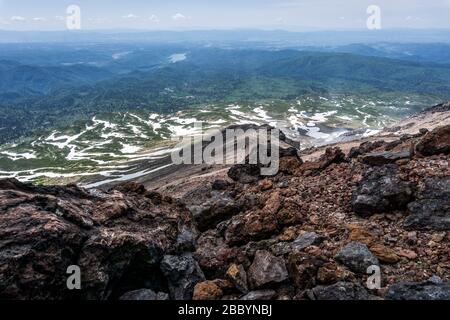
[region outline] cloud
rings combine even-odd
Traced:
[[[183,20],[187,19],[188,18],[184,15],[180,13],[177,13],[173,15],[172,18],[172,19],[176,21]]]
[[[156,23],[160,22],[159,18],[155,15],[153,13],[149,18],[149,20]]]
[[[12,21],[16,21],[19,22],[24,21],[27,19],[21,16],[13,16],[9,19]]]
[[[9,25],[10,23],[2,18],[0,18],[0,25]]]
[[[38,22],[43,22],[47,21],[47,19],[43,17],[35,17],[31,20]]]
[[[122,18],[127,19],[135,19],[139,17],[137,16],[132,13],[130,13],[130,14],[122,16]]]
[[[65,20],[65,17],[61,16],[55,16],[55,19],[61,21]]]
[[[110,22],[110,20],[105,18],[89,18],[88,21],[93,23],[96,24],[103,24],[109,22]]]

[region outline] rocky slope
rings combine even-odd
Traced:
[[[136,300],[179,299],[282,299],[450,299],[450,125],[446,122],[450,111],[448,103],[426,111],[437,118],[434,130],[404,133],[402,127],[363,142],[313,149],[301,154],[292,149],[282,153],[279,173],[273,177],[265,178],[247,164],[204,173],[194,178],[167,184],[157,182],[152,186],[159,191],[149,190],[136,183],[118,185],[106,191],[81,189],[75,186],[59,187],[38,187],[11,180],[0,181],[0,299],[119,299]],[[81,271],[81,290],[69,290],[66,285],[67,269],[71,265],[78,265]],[[380,289],[369,289],[367,285],[368,267],[381,267]]]

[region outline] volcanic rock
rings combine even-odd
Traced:
[[[90,193],[75,186],[59,187],[39,187],[21,183],[13,179],[0,181],[0,297],[4,299],[103,299],[118,298],[126,292],[142,288],[149,288],[156,292],[167,290],[167,281],[160,271],[159,265],[164,253],[178,254],[185,249],[178,242],[181,232],[192,229],[192,216],[186,209],[171,199],[146,190],[134,184],[128,184],[106,192],[98,191]],[[67,290],[66,281],[69,276],[66,272],[69,266],[79,266],[81,275],[81,290]]]
[[[256,253],[252,264],[248,270],[248,274],[247,274],[250,287],[254,289],[259,288],[264,285],[268,284],[279,283],[284,281],[288,278],[288,274],[286,268],[284,259],[280,257],[276,257],[267,251],[260,250],[256,252]]]
[[[218,300],[223,296],[223,292],[222,291],[217,284],[212,281],[205,281],[203,282],[197,283],[194,288],[193,296],[193,300]]]
[[[155,293],[155,292],[149,289],[139,289],[141,290],[136,290],[128,292],[122,295],[119,299],[120,300],[138,301],[151,300],[169,300],[169,298],[168,294],[160,292],[159,293]]]
[[[420,154],[424,156],[430,156],[438,154],[450,154],[450,125],[441,127],[437,128],[432,131],[427,133],[416,145],[415,150]]]
[[[161,269],[168,281],[169,289],[171,298],[177,300],[188,300],[192,299],[194,288],[197,283],[205,280],[204,275],[197,262],[191,254],[185,254],[180,256],[166,255],[161,262]]]
[[[394,152],[386,151],[370,153],[364,155],[360,158],[363,163],[373,166],[381,166],[386,164],[390,164],[394,163],[399,160],[404,159],[408,159],[412,156],[409,150],[403,150],[405,151]]]
[[[236,203],[231,195],[227,192],[223,192],[212,190],[206,186],[201,186],[185,194],[182,199],[186,204],[187,208],[192,212],[197,226],[200,231],[205,231],[216,226],[220,222],[228,219],[241,211],[241,207]]]
[[[389,287],[388,291],[385,296],[385,299],[390,300],[450,300],[450,282],[441,283],[437,283],[432,281],[426,281],[424,282],[403,282],[395,284]]]
[[[379,261],[372,253],[367,246],[361,243],[355,242],[351,242],[338,252],[335,259],[346,266],[351,270],[358,273],[367,273],[367,268],[373,265],[379,265]]]
[[[406,229],[427,230],[435,230],[439,231],[444,230],[450,230],[450,176],[445,177],[427,178],[421,186],[420,186],[416,196],[416,200],[408,205],[408,209],[410,214],[405,221],[404,225]]]
[[[395,165],[385,165],[385,166],[369,169],[365,174],[357,189],[353,194],[353,210],[358,214],[362,216],[367,216],[375,213],[388,212],[395,210],[401,210],[406,208],[407,204],[413,200],[414,192],[414,186],[411,182],[403,181],[397,176],[398,170]]]
[[[329,286],[318,286],[312,289],[311,292],[312,298],[316,300],[373,300],[375,297],[369,294],[365,288],[358,284],[353,283],[349,282],[339,282]]]
[[[276,294],[277,293],[273,290],[259,290],[255,291],[252,291],[247,294],[240,299],[241,300],[269,300],[273,299]]]
[[[243,293],[247,293],[248,292],[248,288],[247,275],[245,270],[243,266],[241,265],[231,264],[226,273],[227,278],[233,283],[236,288],[237,289]]]

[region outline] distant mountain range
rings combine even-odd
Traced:
[[[412,45],[405,49],[402,45],[382,46],[355,45],[333,48],[316,48],[316,51],[294,50],[255,49],[204,47],[176,44],[133,44],[70,46],[56,44],[52,53],[52,44],[46,45],[9,45],[0,58],[0,95],[1,99],[0,128],[0,141],[7,141],[35,132],[69,124],[76,120],[86,120],[97,114],[140,109],[162,113],[210,103],[257,101],[268,99],[294,100],[300,96],[333,93],[339,94],[346,93],[372,95],[389,93],[416,94],[431,97],[430,103],[448,98],[450,91],[450,64],[433,62],[447,62],[448,51],[439,52],[438,48],[446,45],[431,45],[435,50],[427,51],[429,55],[422,59],[420,50]],[[414,52],[413,59],[400,59],[409,51]]]

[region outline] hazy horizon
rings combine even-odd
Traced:
[[[157,1],[130,0],[125,3],[115,3],[110,0],[87,1],[45,0],[39,2],[39,6],[30,0],[0,0],[0,29],[10,31],[60,31],[66,29],[67,6],[76,5],[81,9],[81,30],[125,30],[166,31],[218,29],[272,29],[292,31],[311,31],[356,30],[365,28],[368,16],[367,9],[370,5],[377,5],[381,11],[381,28],[386,29],[445,29],[450,28],[450,0],[398,0],[394,1],[382,0],[315,0],[248,0],[244,1],[230,0],[225,3],[220,3],[203,0],[193,0],[185,1],[177,0],[161,2]]]

